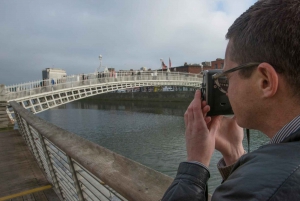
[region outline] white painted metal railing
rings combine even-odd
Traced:
[[[183,76],[191,78],[200,77],[200,74],[184,73],[176,72],[142,71],[122,71],[118,72],[111,72],[103,73],[103,72],[88,74],[72,75],[59,79],[54,80],[54,79],[39,80],[25,83],[5,86],[6,93],[13,92],[26,92],[40,88],[51,86],[61,86],[54,89],[71,86],[76,83],[80,81],[84,83],[95,83],[95,79],[110,78],[115,78],[115,80],[121,81],[136,80],[137,78],[145,80],[145,76],[150,80],[157,78],[167,77],[168,75],[174,79],[177,79]],[[126,79],[122,78],[126,77]]]
[[[202,77],[200,74],[195,74],[175,72],[148,72],[150,71],[142,72],[130,72],[89,74],[89,75],[68,76],[65,80],[61,80],[56,83],[51,83],[49,80],[43,84],[37,85],[37,82],[11,86],[5,86],[6,94],[6,98],[8,102],[15,101],[21,104],[25,108],[29,110],[33,113],[38,113],[57,106],[80,99],[99,94],[111,92],[120,89],[124,89],[148,86],[179,86],[200,88]]]
[[[45,173],[49,182],[53,185],[55,191],[61,200],[76,201],[90,200],[119,201],[119,200],[156,201],[160,200],[166,190],[172,181],[172,178],[155,171],[142,165],[110,151],[98,145],[83,139],[76,135],[55,126],[39,118],[23,108],[17,103],[13,101],[10,105],[13,107],[20,132],[38,163],[40,167]]]

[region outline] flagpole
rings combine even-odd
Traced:
[[[171,67],[171,61],[169,56],[169,70]],[[170,70],[169,71],[170,73]]]
[[[163,77],[163,59],[161,58],[160,60],[161,62],[162,74]]]

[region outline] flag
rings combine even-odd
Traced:
[[[171,68],[171,61],[169,56],[169,68]]]
[[[161,66],[162,64],[162,69],[166,69],[168,67],[163,63],[165,62],[161,59],[160,59],[162,63]]]

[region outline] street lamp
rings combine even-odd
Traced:
[[[100,65],[98,69],[98,73],[100,69],[101,69],[102,65],[102,55],[99,55]]]
[[[100,61],[100,65],[99,66],[96,70],[96,73],[99,73],[101,71],[102,65],[102,55],[98,55],[100,56],[98,57]],[[108,70],[106,69],[106,67],[104,71]]]

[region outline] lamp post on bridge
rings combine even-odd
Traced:
[[[102,67],[102,55],[98,55],[100,56],[98,57],[100,61],[100,64],[98,68],[97,67],[97,72],[95,73],[99,73]],[[106,73],[108,73],[109,72],[107,67],[103,66],[105,67],[103,72]]]
[[[97,71],[99,72],[100,68],[101,70],[102,64],[102,55],[99,55],[100,65]]]
[[[102,55],[99,55],[100,65],[100,69],[102,66]]]

